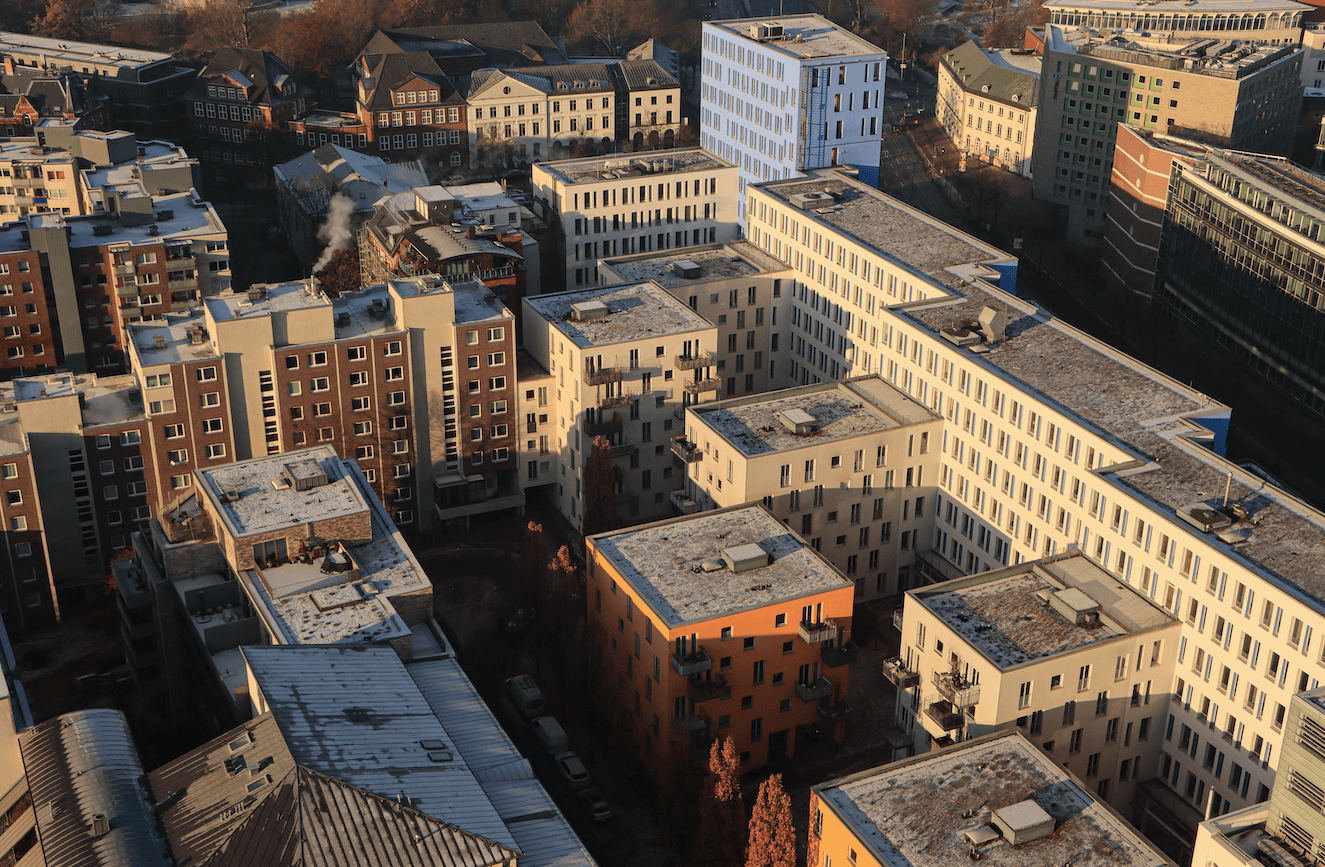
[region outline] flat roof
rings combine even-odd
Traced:
[[[204,299],[208,311],[216,321],[228,321],[249,316],[269,315],[273,313],[332,306],[332,302],[320,289],[315,278],[272,284],[257,284],[245,290],[224,292]]]
[[[784,451],[876,434],[902,426],[940,419],[937,415],[877,375],[798,387],[690,407],[697,420],[747,457]],[[783,424],[782,413],[799,410],[813,418],[818,426],[812,434],[800,436]]]
[[[1028,563],[907,592],[912,597],[1000,669],[1081,649],[1090,645],[1177,622],[1167,612],[1079,552],[1056,558]],[[1098,621],[1084,626],[1068,619],[1046,601],[1051,593],[1078,608],[1098,607]]]
[[[164,168],[191,167],[198,164],[197,159],[189,156],[182,147],[166,142],[154,140],[138,142],[137,159],[108,166],[99,166],[83,170],[84,186],[94,192],[106,186],[142,188],[142,173],[159,170]]]
[[[600,268],[607,267],[624,282],[640,282],[651,281],[668,288],[698,286],[706,282],[757,274],[786,272],[792,270],[789,266],[745,240],[728,243],[681,248],[619,257],[600,259]],[[695,278],[682,278],[671,267],[676,262],[688,262],[699,267],[701,276]]]
[[[43,227],[67,227],[70,235],[69,244],[71,248],[104,246],[122,244],[154,244],[186,239],[192,240],[201,236],[226,234],[226,228],[210,204],[196,197],[196,192],[190,191],[150,196],[154,218],[138,225],[127,225],[122,221],[110,220],[105,213],[64,218],[56,214],[29,215],[34,224]],[[131,189],[134,197],[146,197],[136,181]],[[100,235],[95,232],[97,226],[110,226],[110,233]],[[167,218],[160,217],[166,210],[172,214]]]
[[[206,331],[207,322],[199,307],[185,310],[168,312],[162,319],[130,323],[126,327],[127,340],[132,343],[143,365],[173,364],[219,357],[214,341],[214,335],[204,334],[203,343],[193,343],[191,333],[200,328]]]
[[[669,626],[707,620],[849,586],[853,583],[761,506],[744,506],[695,514],[590,537],[595,548]],[[725,567],[711,571],[695,571],[703,564],[720,562],[724,550],[755,544],[771,557],[768,565],[735,573]]]
[[[494,320],[512,318],[511,312],[505,307],[497,296],[481,281],[476,279],[464,282],[449,283],[453,296],[456,324],[468,324]]]
[[[142,419],[146,417],[137,379],[131,374],[100,376],[90,373],[84,374],[52,373],[20,377],[0,385],[0,398],[20,402],[82,394],[80,413],[83,424],[88,427]]]
[[[290,453],[260,457],[195,472],[209,497],[226,522],[231,535],[237,538],[299,524],[365,512],[368,504],[349,476],[341,460],[332,448],[323,446]],[[288,464],[297,465],[313,463],[326,474],[327,483],[302,491],[290,486],[282,488],[273,487],[272,482],[280,479]]]
[[[682,173],[735,169],[736,165],[702,148],[657,151],[641,155],[578,158],[537,163],[534,167],[535,176],[540,170],[567,184],[596,183],[626,178],[648,179],[655,182],[665,181],[668,176]]]
[[[1183,43],[1173,43],[1151,38],[1139,31],[1115,31],[1112,37],[1107,38],[1098,31],[1087,27],[1051,25],[1046,25],[1046,49],[1104,60],[1219,78],[1236,79],[1251,75],[1302,50],[1297,44],[1269,44],[1245,40],[1229,42],[1210,37]]]
[[[880,56],[885,54],[885,50],[816,14],[804,14],[712,21],[704,24],[724,31],[734,37],[760,42],[766,46],[803,60],[826,60],[834,58]],[[783,27],[783,38],[757,39],[751,36],[748,28],[752,25],[770,25]]]
[[[1155,867],[1173,864],[1113,810],[1017,731],[993,734],[816,786],[813,790],[854,833],[876,860],[888,867],[967,867],[971,862],[966,832],[989,823],[989,813],[1031,800],[1054,819],[1056,829],[1048,836],[1014,846],[1000,837],[979,847],[982,863],[995,867],[1058,867],[1069,863],[1079,867]]]
[[[90,43],[2,31],[0,35],[0,53],[39,54],[48,62],[59,61],[70,63],[91,62],[124,66],[141,66],[172,60],[173,55],[120,46]]]
[[[1068,10],[1088,12],[1130,12],[1149,16],[1153,23],[1159,15],[1176,16],[1226,13],[1249,14],[1289,11],[1307,11],[1313,6],[1287,0],[1153,0],[1143,7],[1134,0],[1046,0],[1044,7],[1051,10]],[[1152,23],[1151,29],[1160,29]]]
[[[681,303],[659,285],[651,282],[628,284],[529,297],[524,302],[580,348],[606,345],[715,328],[710,322]],[[601,318],[581,321],[569,319],[573,305],[594,301],[606,305],[609,314]]]

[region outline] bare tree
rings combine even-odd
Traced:
[[[577,44],[586,49],[609,56],[623,56],[628,49],[657,33],[665,32],[657,0],[581,0],[567,20],[567,31],[576,34]]]
[[[113,18],[119,7],[117,0],[52,0],[46,7],[44,14],[29,23],[34,34],[51,38],[92,41],[104,41],[109,35],[113,22]]]

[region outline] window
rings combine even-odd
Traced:
[[[197,368],[195,371],[196,381],[201,382],[214,381],[217,379],[216,368],[214,367]]]
[[[383,344],[383,356],[395,356],[400,355],[402,351],[401,346],[401,342],[397,340],[398,341],[389,341]]]
[[[315,393],[329,391],[329,378],[325,377],[310,379],[310,391]]]
[[[403,367],[391,367],[384,370],[384,381],[398,381],[403,380]]]
[[[363,411],[371,410],[371,397],[365,396],[352,398],[351,409],[356,412]]]
[[[219,392],[212,392],[199,395],[199,403],[201,408],[207,408],[219,406]]]
[[[347,360],[351,362],[366,360],[366,350],[364,346],[352,346],[347,348]]]
[[[210,444],[206,446],[206,457],[209,459],[220,459],[226,457],[226,448],[225,444]]]
[[[165,439],[171,439],[182,438],[185,434],[183,424],[173,424],[171,425],[166,425],[163,430]]]
[[[202,422],[203,432],[211,434],[217,433],[221,433],[223,429],[223,424],[222,419],[218,418],[212,419],[204,419]]]

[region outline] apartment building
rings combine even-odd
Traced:
[[[469,120],[469,146],[476,166],[508,166],[610,151],[617,138],[618,93],[606,64],[588,63],[500,70],[482,70],[472,74],[465,98]]]
[[[550,412],[558,426],[550,445],[557,465],[557,485],[547,490],[550,501],[578,530],[583,522],[583,468],[596,436],[612,441],[617,506],[622,519],[647,520],[671,514],[667,496],[682,484],[667,446],[673,431],[680,427],[684,407],[701,402],[720,387],[708,354],[716,348],[716,327],[654,283],[640,283],[524,298],[524,347],[535,362],[556,378],[555,401]]]
[[[1321,842],[1325,837],[1325,826],[1319,806],[1320,782],[1325,776],[1325,689],[1318,688],[1293,696],[1290,706],[1280,774],[1266,801],[1203,822],[1199,829],[1192,863],[1229,867],[1252,867],[1259,864],[1272,863],[1303,867],[1319,862],[1322,853]]]
[[[1107,863],[1140,867],[1174,867],[1175,862],[1166,857],[1076,775],[1058,765],[1018,732],[992,734],[951,749],[868,770],[812,787],[809,806],[809,863],[815,867],[835,863],[874,867],[950,867],[978,860],[1000,865],[1045,865]]]
[[[737,236],[736,195],[738,172],[734,164],[699,148],[646,156],[599,157],[542,163],[533,167],[533,194],[545,220],[558,229],[564,246],[562,252],[565,282],[567,288],[599,285],[598,261],[605,258],[731,241]]]
[[[700,146],[739,167],[738,191],[743,201],[747,184],[802,176],[806,170],[839,165],[854,165],[868,184],[877,185],[887,53],[818,14],[703,22]]]
[[[673,439],[672,449],[685,470],[685,488],[672,496],[681,512],[760,501],[854,583],[856,599],[887,597],[924,580],[913,574],[916,552],[929,548],[931,522],[925,505],[935,503],[942,419],[876,375],[787,389],[693,407],[687,412],[684,432]]]
[[[855,647],[847,642],[853,609],[851,584],[822,556],[758,504],[702,513],[587,537],[588,618],[603,660],[603,681],[633,725],[633,740],[643,746],[639,760],[659,782],[677,762],[700,761],[714,739],[732,738],[744,768],[756,768],[783,757],[793,757],[808,728],[828,722],[839,741]]]
[[[187,124],[184,96],[194,80],[195,70],[175,63],[172,55],[117,46],[94,44],[3,31],[0,35],[0,83],[9,91],[22,91],[26,82],[56,72],[68,72],[76,75],[92,94],[107,98],[109,108],[107,126],[131,130],[144,139],[171,138]]]
[[[425,50],[401,53],[361,54],[350,68],[357,95],[354,113],[359,118],[359,128],[366,130],[368,149],[394,161],[423,159],[451,169],[469,165],[466,104],[464,96],[443,73],[433,58]]]
[[[1282,45],[1209,39],[1174,45],[1162,38],[1133,34],[1105,39],[1085,27],[1046,27],[1041,92],[1037,107],[1037,147],[1033,160],[1035,198],[1059,203],[1070,241],[1093,243],[1103,237],[1119,125],[1132,125],[1144,130],[1177,135],[1228,148],[1266,153],[1288,153],[1296,129],[1301,96],[1300,69],[1303,52],[1293,43]]]
[[[1035,108],[1039,98],[1041,59],[1034,51],[1023,49],[985,50],[972,40],[941,56],[938,70],[936,116],[955,145],[971,157],[1030,178],[1034,150]]]
[[[885,667],[885,673],[898,687],[897,726],[909,734],[916,752],[959,743],[992,732],[1019,729],[1056,762],[1090,785],[1098,798],[1127,813],[1138,782],[1160,774],[1160,753],[1181,630],[1180,619],[1078,551],[907,591],[903,612],[902,656]]]
[[[654,281],[718,328],[718,341],[712,364],[720,383],[718,395],[724,397],[765,393],[770,387],[773,353],[778,350],[779,331],[777,316],[784,285],[790,286],[792,274],[786,265],[745,241],[687,247],[599,260],[598,277],[602,284]]]
[[[12,398],[12,383],[0,388],[0,450],[0,482],[4,487],[4,499],[0,506],[0,523],[3,527],[6,556],[0,560],[0,620],[16,629],[27,629],[50,624],[59,618],[59,601],[53,585],[46,545],[44,518],[36,488],[38,480],[31,447]]]
[[[153,195],[128,186],[106,189],[92,200],[103,204],[95,215],[66,217],[58,213],[29,213],[23,222],[0,226],[0,297],[8,296],[0,308],[6,346],[0,367],[9,376],[46,372],[63,365],[76,372],[120,373],[125,371],[124,329],[127,324],[199,305],[202,296],[229,288],[228,232],[210,204],[199,199],[194,191]],[[179,173],[186,178],[192,171],[187,165]]]
[[[1195,334],[1237,358],[1243,365],[1317,413],[1325,414],[1325,248],[1320,241],[1325,222],[1325,180],[1281,157],[1211,149],[1202,154],[1174,160],[1154,264],[1154,306],[1162,326]]]
[[[265,456],[193,469],[183,494],[161,507],[132,539],[133,557],[114,566],[131,672],[144,692],[160,696],[172,719],[200,718],[224,728],[250,715],[242,647],[257,645],[388,644],[407,659],[412,651],[412,629],[432,618],[432,586],[356,462],[340,458],[330,446],[317,446],[292,455]],[[373,587],[374,593],[359,593],[359,586]],[[128,615],[141,609],[147,616]]]
[[[674,148],[677,144],[683,128],[688,122],[682,113],[680,84],[676,73],[652,58],[639,57],[608,64],[617,90],[619,112],[617,126],[618,142],[636,151]],[[661,49],[670,51],[659,43]]]
[[[776,361],[799,379],[878,372],[946,420],[928,559],[949,564],[945,578],[975,571],[966,561],[974,546],[979,567],[996,565],[991,553],[1001,540],[1009,566],[1062,552],[1071,544],[1183,621],[1159,762],[1166,775],[1137,780],[1133,815],[1139,828],[1179,862],[1189,857],[1199,821],[1265,799],[1274,780],[1290,696],[1323,680],[1320,634],[1325,625],[1322,588],[1310,563],[1291,553],[1319,544],[1325,514],[1221,457],[1229,409],[1015,298],[1015,260],[838,172],[814,179],[769,183],[748,189],[749,240],[797,269],[797,284],[783,313],[797,342]],[[831,208],[804,209],[806,195],[826,196]],[[954,561],[954,540],[962,546],[962,562]],[[1206,744],[1216,747],[1208,766]],[[1182,744],[1184,725],[1194,736]]]
[[[312,88],[297,79],[293,71],[274,53],[256,49],[226,47],[217,52],[200,72],[186,98],[191,105],[189,120],[194,141],[198,143],[200,156],[217,162],[265,166],[269,164],[271,152],[288,139],[287,124],[304,116],[314,102]]]
[[[7,79],[10,90],[0,94],[0,122],[7,136],[30,135],[38,126],[54,123],[93,128],[108,126],[111,111],[108,98],[95,91],[78,75],[67,67],[59,70],[45,69],[21,77],[0,74],[0,80]]]
[[[1145,7],[1119,0],[1050,0],[1043,6],[1050,14],[1049,24],[1064,27],[1089,27],[1107,36],[1117,32],[1146,33],[1161,37],[1172,44],[1210,39],[1290,44],[1299,43],[1305,15],[1312,5],[1285,0],[1197,0],[1179,3],[1167,2]]]

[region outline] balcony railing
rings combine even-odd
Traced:
[[[833,692],[833,684],[827,677],[821,676],[818,680],[812,683],[805,683],[797,682],[795,686],[795,692],[798,698],[806,702],[816,702],[831,696]]]
[[[701,675],[694,675],[687,680],[687,692],[693,702],[700,703],[713,699],[725,698],[730,697],[731,689],[725,678],[720,675],[707,676]]]
[[[851,708],[845,699],[831,705],[821,704],[817,709],[817,714],[821,720],[833,723],[841,721],[850,713]]]
[[[703,450],[695,443],[689,441],[684,437],[674,437],[671,442],[671,449],[675,457],[685,464],[702,462],[704,455]]]
[[[597,403],[598,407],[604,409],[620,407],[624,407],[630,404],[633,399],[628,395],[623,393],[621,394],[607,395],[599,397]]]
[[[947,699],[941,699],[927,705],[925,713],[945,731],[953,731],[961,728],[964,721],[963,715],[955,709]]]
[[[135,267],[132,263],[128,263],[114,266],[113,273],[118,276],[122,276],[131,275],[136,273]]]
[[[799,624],[798,633],[801,639],[808,644],[815,644],[830,641],[836,638],[838,631],[837,627],[831,620],[819,623],[810,623],[803,621]]]
[[[821,659],[827,667],[838,667],[851,664],[856,660],[858,653],[858,648],[852,641],[844,641],[839,645],[836,641],[821,643]]]
[[[913,688],[919,684],[920,677],[918,672],[910,670],[899,656],[885,660],[882,671],[883,675],[889,680],[900,690]]]
[[[673,719],[673,725],[680,730],[687,733],[702,733],[710,728],[710,720],[707,714],[697,709],[693,713]]]
[[[594,367],[586,366],[584,373],[584,380],[587,385],[595,386],[618,382],[622,381],[622,374],[619,367]]]
[[[630,456],[637,448],[635,443],[631,442],[620,442],[612,445],[610,450],[612,458]]]
[[[682,514],[693,514],[700,511],[700,504],[686,496],[685,491],[674,491],[669,495],[671,503]]]
[[[197,287],[198,283],[197,278],[168,279],[168,289],[174,290],[192,289]]]
[[[116,291],[118,296],[137,295],[139,291],[139,287],[135,284],[131,283],[126,285],[117,286]]]
[[[620,417],[615,417],[609,420],[594,422],[586,422],[584,425],[586,435],[590,437],[603,436],[609,436],[622,430],[623,423]]]
[[[697,394],[712,391],[717,391],[720,384],[717,378],[710,377],[696,381],[688,381],[684,383],[684,390],[690,394]]]
[[[193,269],[196,265],[196,259],[191,256],[186,256],[182,257],[170,257],[166,259],[166,264],[168,268],[177,269]]]
[[[714,361],[714,357],[712,352],[706,352],[693,355],[678,355],[675,359],[675,368],[682,370],[692,370],[713,365]]]
[[[978,703],[980,696],[980,687],[971,683],[964,677],[948,672],[935,671],[932,675],[932,681],[942,695],[949,699],[954,706],[958,708],[970,707]]]
[[[708,654],[701,649],[689,655],[681,656],[674,652],[671,657],[672,666],[677,673],[686,677],[711,671],[712,667],[712,661]]]

